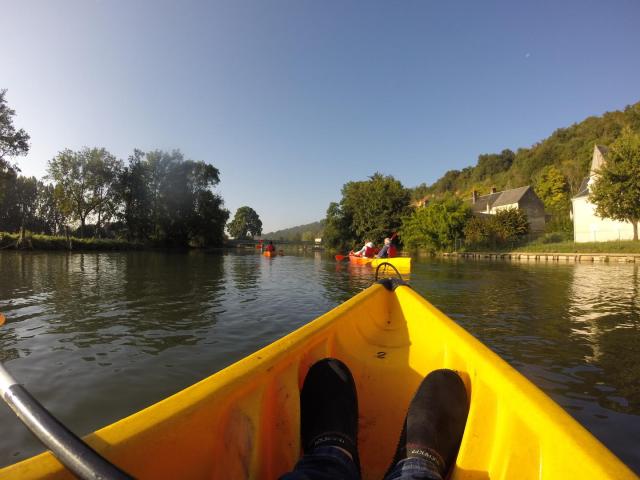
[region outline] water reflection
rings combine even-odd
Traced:
[[[254,252],[224,254],[143,252],[125,253],[0,253],[0,307],[9,322],[0,331],[0,356],[13,374],[77,432],[83,434],[144,407],[212,373],[331,309],[373,283],[373,270],[367,266],[355,266],[312,251],[287,253],[269,260]],[[415,260],[410,278],[411,286],[475,335],[553,397],[635,469],[640,470],[640,420],[640,310],[638,265],[483,262]],[[5,408],[0,406],[0,464],[7,464],[41,450],[39,446]]]

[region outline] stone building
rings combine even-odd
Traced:
[[[511,208],[523,210],[527,217],[531,233],[540,233],[544,231],[545,225],[545,212],[543,203],[530,186],[525,186],[517,188],[498,192],[493,187],[490,194],[479,196],[477,191],[473,191],[471,202],[471,207],[474,213],[478,215],[492,215],[501,210]]]
[[[633,240],[633,225],[629,222],[623,222],[597,216],[595,210],[596,206],[589,199],[590,188],[596,179],[598,170],[603,166],[606,161],[607,148],[596,144],[594,148],[590,172],[588,177],[584,179],[578,193],[572,199],[572,214],[574,226],[574,242],[594,242],[618,240]]]

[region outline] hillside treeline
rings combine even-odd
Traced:
[[[475,165],[459,170],[449,170],[439,179],[431,185],[422,184],[412,190],[412,198],[416,200],[425,197],[434,198],[449,192],[464,198],[470,198],[473,189],[485,195],[493,187],[502,190],[528,185],[532,185],[545,204],[549,213],[561,215],[568,214],[571,196],[577,193],[583,179],[587,176],[595,144],[609,145],[617,139],[625,127],[629,127],[632,131],[640,132],[640,102],[627,107],[622,111],[607,112],[601,116],[593,116],[568,127],[558,129],[547,138],[528,148],[520,148],[516,152],[506,149],[499,153],[480,154]]]
[[[325,222],[323,220],[315,222],[275,231],[264,234],[261,238],[282,241],[298,242],[303,241],[307,242],[312,241],[316,238],[322,237]]]
[[[406,246],[442,250],[456,248],[463,243],[472,248],[493,248],[515,244],[528,236],[526,218],[521,211],[506,211],[500,214],[482,219],[472,217],[469,200],[474,189],[482,195],[490,192],[492,186],[502,190],[531,185],[544,204],[548,215],[547,230],[550,238],[571,239],[573,230],[570,217],[571,199],[588,173],[595,144],[613,145],[627,135],[630,143],[634,132],[640,132],[640,102],[619,111],[606,113],[600,117],[592,117],[566,128],[558,129],[548,138],[531,147],[480,155],[476,165],[462,170],[451,170],[431,185],[424,184],[412,189],[407,189],[393,177],[376,173],[364,181],[347,183],[342,187],[342,200],[330,204],[326,215],[324,237],[327,245],[336,249],[346,250],[370,240],[380,244],[384,237],[396,232],[400,233],[400,239]],[[409,208],[426,197],[426,207]]]

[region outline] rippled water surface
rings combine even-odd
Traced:
[[[0,308],[8,322],[0,331],[0,357],[12,374],[78,434],[85,434],[159,400],[195,382],[315,318],[369,285],[373,278],[369,267],[348,267],[318,253],[268,259],[252,252],[227,254],[138,252],[130,253],[32,253],[0,252]],[[635,470],[640,473],[640,277],[638,264],[541,264],[417,259],[410,278],[412,286],[544,390]],[[0,466],[12,463],[42,450],[5,406],[0,405]]]

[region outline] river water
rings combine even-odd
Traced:
[[[207,376],[317,317],[371,284],[373,277],[369,267],[349,267],[317,252],[268,259],[253,252],[205,253],[132,252],[128,253],[34,253],[0,252],[0,308],[8,322],[0,330],[0,358],[10,372],[77,434],[85,434],[147,406]],[[640,473],[640,277],[638,264],[597,264],[515,263],[492,261],[415,259],[409,282],[414,288],[545,391],[634,470]],[[43,450],[5,406],[0,406],[0,466],[12,463]]]

